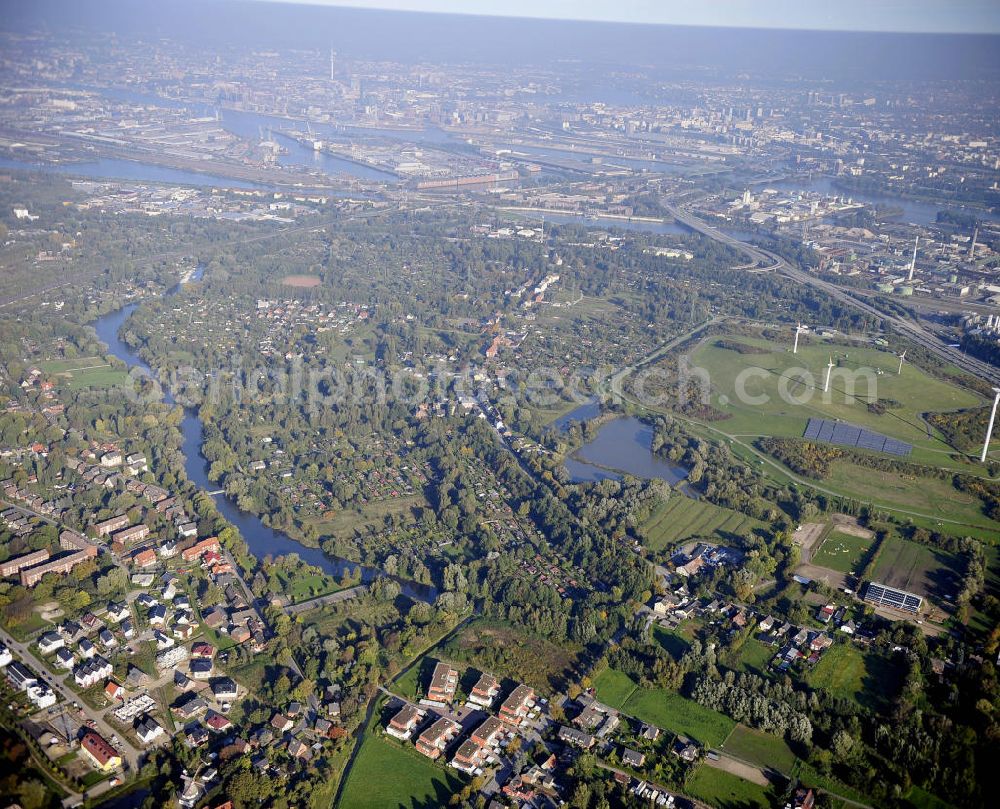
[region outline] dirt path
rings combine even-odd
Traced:
[[[811,562],[814,547],[821,538],[827,523],[823,523],[806,523],[799,526],[793,534],[793,540],[801,549],[801,560],[805,563]]]
[[[841,514],[835,514],[831,516],[831,521],[835,529],[842,533],[866,539],[873,539],[875,533],[859,525],[856,518]]]
[[[824,582],[831,587],[838,588],[846,587],[848,578],[846,574],[840,573],[824,567],[810,564],[800,564],[795,571],[798,574],[813,579]]]
[[[729,773],[761,786],[768,787],[770,783],[761,770],[730,757],[724,753],[720,753],[718,761],[707,757],[704,762],[709,766]]]

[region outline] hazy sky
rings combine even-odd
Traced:
[[[1000,0],[699,0],[534,0],[263,0],[267,2],[294,2],[324,5],[436,12],[690,25],[885,31],[1000,33]]]

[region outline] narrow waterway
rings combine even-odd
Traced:
[[[264,524],[260,518],[244,511],[226,494],[214,495],[214,500],[221,514],[238,529],[253,555],[259,559],[269,555],[275,557],[295,553],[304,561],[339,579],[347,570],[353,574],[360,568],[362,581],[366,583],[387,575],[377,568],[362,565],[327,554],[320,549],[304,546],[287,535]],[[195,410],[185,407],[181,427],[186,474],[197,487],[207,492],[218,489],[208,478],[208,463],[201,452],[204,439],[203,426]],[[92,324],[99,339],[107,345],[109,353],[121,360],[130,368],[136,368],[156,379],[156,375],[147,363],[119,337],[121,328],[139,304],[131,303],[100,318]],[[404,594],[415,599],[433,601],[438,593],[434,587],[396,578]],[[164,389],[164,402],[174,405],[175,401],[169,390]],[[193,280],[200,276],[196,273]]]

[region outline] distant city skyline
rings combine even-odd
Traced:
[[[285,3],[419,12],[633,23],[728,27],[928,33],[1000,33],[1000,3],[995,0],[837,0],[833,2],[809,0],[713,0],[695,5],[686,0],[523,0],[252,0],[256,2]]]

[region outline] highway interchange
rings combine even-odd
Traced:
[[[753,260],[758,268],[777,272],[801,284],[807,284],[821,290],[836,300],[879,318],[898,333],[930,351],[947,362],[996,386],[1000,386],[1000,369],[966,354],[957,348],[947,344],[915,321],[885,312],[867,301],[860,299],[847,290],[791,265],[778,255],[740,240],[703,221],[684,208],[668,204],[664,207],[680,223],[693,230],[742,252]]]

